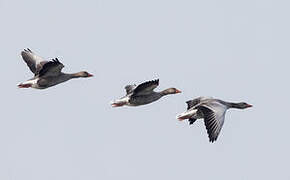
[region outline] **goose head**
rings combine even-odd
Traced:
[[[169,88],[161,92],[162,95],[176,94],[181,93],[181,91],[175,88]]]
[[[80,71],[82,72],[75,73],[74,76],[77,77],[88,78],[86,77],[90,77],[94,76],[86,71]]]
[[[241,103],[235,103],[233,107],[236,108],[240,109],[244,109],[248,108],[253,107],[253,106],[249,104],[244,102],[239,102]]]

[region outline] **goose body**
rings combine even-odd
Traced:
[[[42,58],[38,56],[29,49],[23,49],[25,50],[21,52],[21,55],[23,59],[27,65],[34,75],[34,77],[18,85],[19,88],[29,88],[29,87],[37,89],[44,89],[64,82],[74,78],[85,77],[92,77],[92,75],[85,71],[70,74],[61,72],[64,65],[56,58],[51,61],[46,61]]]
[[[194,123],[197,119],[204,119],[205,124],[210,142],[212,142],[216,141],[221,130],[224,122],[225,116],[226,111],[231,108],[243,109],[248,108],[253,106],[243,102],[239,103],[234,103],[212,98],[210,97],[199,97],[197,98],[186,102],[188,107],[187,106],[187,111],[184,112],[176,116],[181,121],[187,119],[188,119],[190,125]]]
[[[127,85],[125,88],[126,92],[125,96],[119,99],[113,101],[111,104],[114,107],[118,107],[126,105],[129,106],[138,106],[148,104],[158,100],[164,96],[170,94],[182,93],[181,92],[175,88],[170,88],[160,92],[155,92],[154,90],[159,84],[159,79],[156,80],[150,81],[148,81],[143,83],[137,86],[135,85]]]

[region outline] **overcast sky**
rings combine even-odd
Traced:
[[[181,179],[186,180],[198,179],[203,180],[258,180],[289,179],[290,144],[289,137],[289,95],[290,39],[289,10],[290,2],[281,0],[241,0],[237,1],[225,0],[216,1],[168,0],[106,0],[70,1],[52,0],[48,1],[30,0],[21,1],[11,0],[0,0],[1,42],[1,80],[0,161],[0,180],[113,180],[117,179],[132,180],[164,179],[169,180]],[[175,119],[176,114],[182,112],[186,109],[185,101],[200,96],[211,96],[233,102],[245,101],[255,106],[245,110],[229,110],[226,115],[224,126],[216,143],[209,143],[204,124],[201,120],[189,127],[187,122],[180,122]],[[17,85],[33,76],[19,55],[23,48],[29,48],[46,59],[57,57],[65,65],[64,72],[74,72],[85,70],[95,75],[94,78],[72,80],[45,90],[25,89],[18,89]],[[138,107],[110,108],[110,101],[125,94],[124,85],[141,82],[156,78],[160,79],[159,91],[172,86],[182,90],[182,94],[168,96],[149,105]]]

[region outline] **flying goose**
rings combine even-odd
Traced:
[[[188,107],[187,106],[187,111],[184,112],[176,116],[181,121],[187,119],[188,119],[190,125],[194,123],[197,119],[204,119],[204,121],[207,131],[210,143],[216,141],[223,125],[226,111],[231,108],[242,109],[243,109],[251,107],[253,106],[244,102],[237,103],[227,102],[222,100],[216,99],[209,97],[199,97],[197,98],[186,102]]]
[[[58,58],[53,59],[50,61],[45,61],[45,60],[34,53],[29,49],[24,49],[21,53],[21,55],[23,59],[33,74],[34,72],[34,77],[18,85],[19,88],[29,88],[44,89],[58,84],[69,80],[74,78],[87,77],[92,77],[93,75],[85,71],[70,74],[61,72],[61,71],[64,66],[58,59]]]
[[[123,97],[112,102],[111,105],[114,107],[118,107],[126,105],[129,106],[136,106],[148,104],[158,100],[162,97],[166,95],[172,94],[181,93],[181,91],[175,88],[169,88],[160,92],[155,92],[154,90],[159,84],[159,79],[155,79],[157,80],[148,81],[141,84],[137,86],[135,84],[133,85],[127,85],[125,88],[126,92],[126,96]]]

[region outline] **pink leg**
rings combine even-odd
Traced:
[[[21,88],[28,88],[32,86],[32,84],[19,84],[18,87]]]
[[[121,103],[112,103],[112,105],[111,103],[112,107],[120,107],[125,105],[125,103],[119,104]]]

